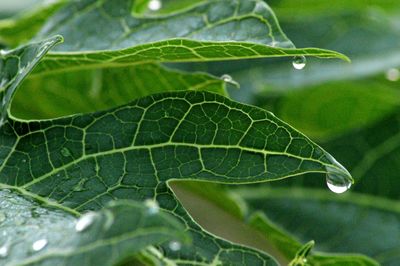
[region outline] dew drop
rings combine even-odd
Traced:
[[[9,250],[9,249],[8,245],[4,244],[4,245],[0,247],[0,258],[4,258],[8,256]]]
[[[169,249],[173,251],[179,251],[181,248],[181,243],[177,241],[171,241],[168,245]]]
[[[159,203],[158,205],[157,201],[150,199],[146,199],[144,203],[145,205],[148,209],[148,213],[151,215],[155,214],[159,212]]]
[[[48,243],[49,242],[45,239],[41,239],[36,241],[32,244],[32,249],[35,251],[39,251],[43,249]]]
[[[399,80],[400,78],[400,70],[396,68],[392,68],[388,70],[385,75],[387,80],[394,82]]]
[[[233,80],[233,79],[230,75],[226,74],[225,74],[221,76],[221,79],[226,82],[232,82]]]
[[[148,9],[153,10],[151,11],[156,11],[160,9],[161,9],[162,5],[162,4],[161,0],[150,0],[148,3]]]
[[[0,56],[4,56],[8,54],[7,53],[5,50],[1,49],[0,50]]]
[[[351,186],[351,180],[349,180],[349,179],[336,174],[327,174],[326,181],[328,187],[332,192],[340,194],[346,192]]]
[[[93,212],[89,212],[85,214],[77,221],[77,222],[75,226],[75,230],[78,232],[82,232],[87,229],[92,225],[97,214]]]
[[[294,56],[292,63],[293,67],[297,70],[303,70],[306,65],[306,58],[303,56],[296,56],[295,58]]]

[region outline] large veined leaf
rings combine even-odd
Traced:
[[[153,244],[160,244],[167,241],[172,241],[169,243],[187,242],[188,237],[183,230],[183,225],[179,223],[170,215],[131,201],[124,201],[112,202],[99,212],[89,212],[85,214],[78,220],[75,211],[70,210],[46,199],[40,199],[41,202],[33,201],[38,198],[22,191],[13,191],[2,189],[0,193],[0,231],[2,236],[0,240],[0,259],[1,265],[78,265],[83,263],[87,265],[114,265],[127,259],[136,253]]]
[[[134,1],[130,0],[110,1],[86,0],[68,4],[46,22],[37,38],[41,39],[60,34],[65,38],[65,42],[59,46],[42,61],[36,72],[59,71],[69,69],[78,69],[90,67],[127,65],[153,61],[173,62],[192,61],[227,60],[246,58],[257,58],[306,55],[331,58],[335,57],[347,60],[344,55],[331,51],[314,48],[296,49],[292,43],[281,30],[274,14],[267,4],[260,0],[240,0],[236,1],[218,0],[204,1],[190,8],[163,16],[151,17],[138,17],[131,13]]]
[[[399,259],[400,239],[398,227],[400,216],[398,202],[352,193],[338,197],[318,190],[296,189],[273,189],[241,189],[239,193],[253,210],[259,210],[273,222],[303,241],[313,239],[316,243],[316,249],[323,251],[346,253],[351,252],[356,252],[368,255],[383,265],[397,265]],[[254,220],[253,225],[257,226]]]
[[[336,179],[351,183],[351,178],[347,171],[327,153],[303,135],[265,110],[237,103],[217,94],[196,91],[165,93],[143,98],[122,107],[90,114],[75,115],[54,120],[24,121],[16,119],[9,115],[9,105],[17,86],[49,48],[61,40],[58,36],[43,42],[33,44],[3,53],[1,62],[2,70],[2,114],[3,121],[0,128],[0,187],[11,188],[44,198],[49,198],[64,208],[77,212],[100,208],[113,199],[125,199],[142,200],[148,198],[156,199],[163,209],[173,214],[183,222],[193,238],[196,249],[184,247],[178,252],[163,246],[164,256],[177,264],[243,263],[250,265],[276,265],[275,261],[267,254],[225,241],[202,230],[189,216],[169,188],[167,181],[177,179],[189,179],[228,183],[249,183],[275,180],[310,172],[327,173]]]

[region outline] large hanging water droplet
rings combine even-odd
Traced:
[[[32,244],[32,249],[35,251],[39,251],[43,249],[48,243],[49,242],[45,239],[41,239],[36,241]]]
[[[392,68],[388,70],[385,75],[387,80],[394,82],[399,80],[400,78],[400,70],[396,68]]]
[[[150,0],[148,3],[148,8],[152,11],[156,11],[160,9],[161,9],[162,5],[162,4],[161,0]]]
[[[298,70],[302,70],[306,65],[306,60],[305,56],[297,56],[293,58],[292,64],[294,68]]]
[[[8,54],[7,53],[5,50],[1,49],[0,50],[0,56],[4,56]]]
[[[8,245],[4,244],[4,245],[0,247],[0,258],[4,258],[8,256],[9,250],[9,249]]]
[[[339,176],[334,174],[327,174],[326,181],[328,187],[332,192],[337,193],[343,193],[347,191],[351,186],[351,180]]]
[[[173,240],[175,241],[171,241],[168,245],[169,249],[173,251],[178,251],[180,250],[182,245],[181,244],[180,242]]]
[[[157,202],[157,201],[150,199],[146,199],[144,203],[145,205],[148,209],[148,213],[152,215],[158,213],[159,211],[159,206]]]
[[[97,214],[93,212],[89,212],[85,214],[78,220],[78,221],[75,226],[75,230],[78,232],[81,232],[87,229],[92,225]]]

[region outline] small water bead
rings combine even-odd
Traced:
[[[388,70],[385,75],[387,80],[394,82],[399,80],[400,78],[400,70],[396,68],[392,68]]]
[[[90,227],[93,223],[95,218],[96,218],[97,214],[93,212],[89,212],[85,214],[84,214],[78,221],[75,226],[75,230],[78,232],[82,232]]]
[[[158,205],[157,201],[150,199],[146,199],[144,203],[145,205],[148,209],[148,213],[152,215],[158,213],[159,211],[159,203]]]
[[[0,247],[0,258],[4,258],[8,256],[9,250],[9,246],[5,244],[4,245]]]
[[[49,242],[45,239],[41,239],[36,241],[32,244],[32,249],[35,251],[39,251],[43,249],[48,243]]]
[[[160,9],[161,9],[162,5],[162,4],[161,0],[150,0],[148,3],[148,9],[150,9],[152,11],[156,11]]]
[[[226,74],[225,74],[221,76],[221,79],[226,82],[232,82],[233,80],[233,79],[230,75]]]
[[[0,56],[4,56],[8,54],[7,53],[4,49],[0,49]]]
[[[173,251],[178,251],[182,248],[180,247],[182,246],[180,242],[176,241],[171,241],[168,245],[169,249]]]
[[[303,70],[306,65],[306,58],[303,56],[296,56],[295,58],[294,56],[292,63],[293,67],[297,70]]]
[[[340,194],[346,192],[351,186],[351,180],[347,178],[334,174],[327,174],[326,178],[326,182],[328,187],[332,192]]]

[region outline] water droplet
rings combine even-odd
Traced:
[[[225,74],[221,76],[221,79],[226,82],[232,82],[233,80],[233,79],[230,75],[226,74]]]
[[[158,213],[159,211],[159,206],[157,202],[157,201],[150,199],[148,199],[144,202],[145,204],[148,208],[148,213],[152,215]]]
[[[171,241],[168,245],[169,249],[173,251],[179,251],[181,248],[181,243],[177,241]]]
[[[61,149],[61,153],[64,157],[68,157],[71,156],[71,153],[69,149],[64,147]]]
[[[298,70],[302,70],[306,65],[306,58],[303,56],[297,56],[293,58],[292,64],[294,68]]]
[[[392,68],[388,70],[385,75],[387,80],[392,81],[394,82],[399,80],[400,78],[400,70],[396,68]]]
[[[9,249],[8,245],[4,244],[4,245],[0,247],[0,258],[4,258],[8,256],[9,250]]]
[[[3,50],[5,49],[0,49],[0,56],[4,56],[7,55],[7,51]]]
[[[162,4],[161,0],[150,0],[148,3],[148,8],[153,11],[157,11],[157,10],[161,9],[162,5]]]
[[[32,244],[32,249],[35,251],[39,251],[43,249],[48,243],[49,242],[45,239],[41,239],[36,241]]]
[[[337,193],[343,193],[347,191],[351,186],[351,180],[343,176],[336,174],[332,173],[334,174],[327,174],[326,181],[328,187],[332,192]]]
[[[97,215],[96,213],[92,212],[87,212],[89,213],[85,213],[78,221],[75,226],[75,230],[78,232],[81,232],[87,229],[93,224],[94,220]]]

